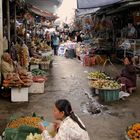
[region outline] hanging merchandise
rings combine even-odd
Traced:
[[[20,55],[19,53],[20,57],[20,65],[25,68],[28,68],[29,64],[29,54],[28,47],[24,44],[23,44],[20,50]]]

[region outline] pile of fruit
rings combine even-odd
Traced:
[[[17,73],[11,73],[7,74],[7,76],[5,80],[3,80],[3,86],[6,87],[27,87],[31,86],[33,81],[32,78],[32,73],[27,71],[26,69],[20,68],[19,68]]]
[[[20,65],[26,68],[29,66],[29,54],[28,47],[24,44],[23,44],[20,50],[19,55],[20,61]]]
[[[119,86],[121,85],[116,82],[112,80],[105,80],[99,79],[95,81],[90,81],[89,85],[91,85],[89,86],[95,88],[100,89],[120,89],[121,86]]]
[[[140,123],[136,123],[128,127],[127,132],[127,139],[130,140],[140,140]]]
[[[50,55],[42,57],[42,61],[49,61],[50,60],[51,61],[52,60],[52,56]]]
[[[33,56],[30,60],[30,63],[33,64],[40,64],[41,60],[42,59],[37,58],[33,58]]]
[[[9,123],[7,127],[10,128],[19,128],[21,126],[30,126],[35,128],[39,128],[39,123],[43,120],[39,117],[25,117],[21,118],[14,120]]]
[[[104,74],[104,73],[97,71],[96,72],[92,72],[88,73],[88,78],[91,79],[107,79],[107,75]]]

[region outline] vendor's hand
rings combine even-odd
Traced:
[[[47,129],[42,125],[44,124],[40,123],[39,126],[39,128],[41,131],[42,132]]]
[[[54,124],[54,128],[56,132],[58,129],[59,129],[61,121],[55,121]]]

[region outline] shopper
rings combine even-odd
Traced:
[[[83,41],[81,36],[80,32],[76,32],[75,40],[78,44],[78,42],[82,42]]]
[[[135,28],[132,23],[128,23],[128,38],[132,39],[133,38],[137,38],[137,32]]]
[[[60,40],[57,34],[55,33],[52,37],[52,42],[54,51],[54,55],[57,55],[57,53],[59,46]]]
[[[124,64],[125,66],[122,70],[121,75],[118,79],[118,83],[119,82],[125,85],[125,90],[130,93],[132,93],[132,91],[136,89],[136,69],[134,65],[133,67],[133,63],[131,58],[130,57],[126,57],[124,60]]]
[[[47,41],[47,45],[51,46],[51,33],[50,35],[49,31],[46,31],[45,37]]]
[[[88,134],[84,125],[77,115],[73,112],[71,105],[69,101],[65,99],[62,99],[57,101],[56,100],[53,112],[54,116],[56,120],[60,120],[61,122],[59,126],[60,127],[55,127],[53,128],[57,129],[57,133],[54,138],[51,138],[49,135],[48,131],[42,126],[40,126],[41,130],[42,130],[42,134],[44,138],[44,140],[90,140]]]

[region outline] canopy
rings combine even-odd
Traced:
[[[62,3],[63,0],[25,0],[27,4],[30,4],[39,8],[40,9],[44,10],[48,10],[49,12],[54,13],[57,9]]]
[[[123,0],[77,0],[77,5],[78,9],[93,8],[105,6],[117,3]]]
[[[45,17],[51,19],[57,19],[57,16],[53,15],[53,14],[46,10],[42,10],[34,6],[33,6],[29,8],[30,11],[40,16]]]
[[[76,9],[76,16],[86,15],[89,14],[94,13],[100,9],[101,8],[93,8],[89,9]]]

